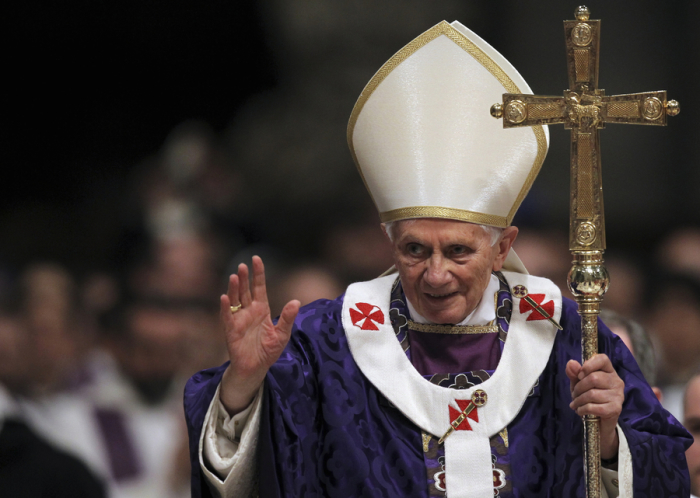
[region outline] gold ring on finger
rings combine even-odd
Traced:
[[[231,313],[234,314],[239,311],[242,307],[242,304],[239,304],[235,306],[230,306]]]

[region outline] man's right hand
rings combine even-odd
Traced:
[[[259,389],[269,368],[280,356],[290,338],[292,327],[300,306],[299,301],[293,300],[286,304],[283,309],[277,324],[273,324],[268,301],[263,263],[260,257],[254,256],[252,260],[253,276],[251,290],[248,267],[244,264],[239,264],[238,273],[230,276],[227,294],[222,295],[220,301],[220,312],[225,331],[230,364],[223,376],[220,393],[221,401],[231,417],[244,410],[250,403]],[[234,313],[230,310],[239,304],[243,306]]]

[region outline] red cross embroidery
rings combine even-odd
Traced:
[[[353,324],[364,330],[378,330],[378,329],[374,322],[380,324],[384,324],[384,314],[378,306],[366,303],[357,303],[356,306],[359,310],[352,308],[349,310],[351,318]]]
[[[469,400],[455,400],[457,404],[460,409],[459,411],[448,405],[450,417],[450,423],[454,422],[468,406],[473,401]],[[464,420],[454,429],[458,431],[461,430],[473,430],[468,422],[468,419],[472,419],[476,422],[479,422],[477,409],[474,407]]]
[[[524,299],[520,299],[519,311],[524,314],[529,311],[533,312],[527,317],[526,321],[544,320],[548,317],[543,316],[538,310]],[[553,300],[551,300],[543,304],[545,298],[545,294],[529,294],[529,297],[533,299],[551,317],[554,315],[554,308],[555,308]]]
[[[493,463],[492,466],[493,479],[494,491],[494,496],[500,496],[499,490],[504,488],[506,484],[506,477],[504,471],[495,467],[495,463]]]

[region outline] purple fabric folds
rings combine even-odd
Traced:
[[[333,301],[321,300],[302,308],[296,320],[291,340],[280,358],[267,374],[260,432],[258,464],[261,497],[429,497],[421,432],[366,379],[352,358],[341,322],[342,296]],[[582,452],[582,422],[568,406],[571,400],[565,366],[569,359],[580,359],[581,330],[575,303],[565,299],[561,321],[564,331],[558,333],[548,364],[516,419],[508,426],[510,477],[509,495],[513,497],[585,497]],[[623,412],[619,422],[630,445],[634,467],[634,497],[686,497],[689,493],[689,479],[684,452],[692,439],[678,422],[661,407],[622,341],[601,325],[599,335],[600,350],[609,356],[626,386]],[[226,365],[194,374],[186,386],[184,403],[190,439],[193,497],[211,497],[198,464],[198,445],[205,415]],[[404,344],[406,337],[397,337]]]
[[[421,375],[431,375],[437,373],[444,373],[463,372],[471,370],[493,370],[497,366],[501,351],[498,333],[471,335],[453,335],[419,332],[409,330],[408,334],[411,347],[411,359],[414,366]]]

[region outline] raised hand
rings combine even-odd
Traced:
[[[606,354],[598,354],[581,364],[574,360],[570,360],[566,366],[566,373],[570,381],[572,400],[570,406],[579,415],[594,415],[600,417],[600,441],[601,459],[611,459],[617,454],[619,443],[616,427],[618,419],[621,413],[624,400],[624,381],[619,377]]]
[[[273,324],[267,296],[264,266],[260,257],[254,256],[252,260],[253,277],[251,289],[248,268],[245,264],[239,264],[238,273],[230,276],[227,294],[222,295],[220,299],[220,313],[225,332],[230,364],[223,376],[220,394],[221,401],[231,416],[247,408],[260,386],[269,368],[280,356],[290,338],[292,326],[300,305],[299,301],[293,300],[286,304],[283,309],[277,324]]]

